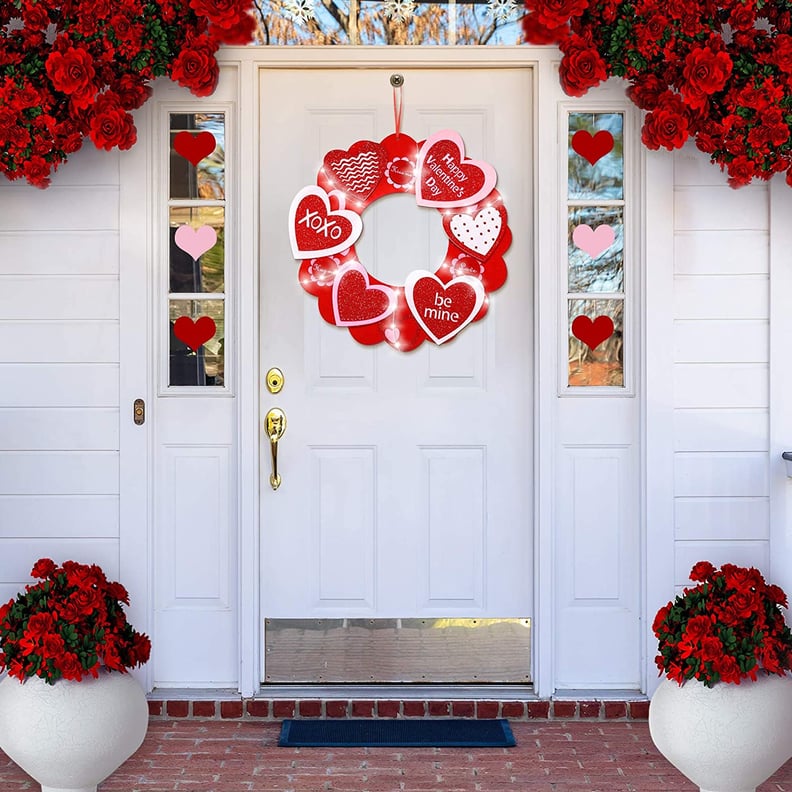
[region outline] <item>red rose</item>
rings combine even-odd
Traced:
[[[701,642],[701,656],[704,661],[714,661],[718,659],[723,652],[723,647],[721,641],[715,636],[705,636]]]
[[[92,57],[85,49],[70,47],[63,53],[56,51],[52,52],[46,62],[46,71],[55,89],[71,97],[76,107],[80,108],[88,105],[96,91],[96,87],[92,84],[95,74]]]
[[[579,36],[575,36],[566,42],[562,43],[561,48],[564,54],[560,66],[559,74],[563,91],[571,96],[581,97],[591,88],[606,80],[608,76],[606,63],[595,49],[587,46]]]
[[[48,578],[56,571],[56,565],[50,558],[42,558],[35,563],[31,571],[31,577],[38,578]]]
[[[716,568],[709,561],[700,561],[694,565],[689,576],[691,580],[704,582],[705,581],[711,581]]]
[[[773,603],[781,606],[787,609],[788,605],[787,597],[784,591],[778,585],[771,584],[766,587],[766,593],[768,597]],[[2,615],[0,612],[0,620],[2,619]]]
[[[658,103],[658,107],[646,116],[642,132],[642,141],[650,149],[657,150],[662,146],[670,151],[683,146],[689,135],[688,121],[684,113],[681,101],[676,96],[666,93]]]
[[[43,645],[43,653],[46,657],[55,658],[59,657],[65,651],[65,643],[63,638],[57,633],[51,633],[44,636],[42,643]]]
[[[713,668],[720,676],[722,682],[740,684],[740,679],[741,675],[739,667],[735,659],[730,655],[724,655],[713,662]]]
[[[79,660],[75,654],[67,651],[55,660],[55,666],[61,673],[64,679],[78,681],[82,680],[83,669]]]
[[[682,87],[682,92],[687,102],[693,107],[702,107],[710,96],[723,88],[732,71],[732,61],[729,55],[723,51],[716,52],[707,46],[702,48],[694,49],[686,56],[683,74],[685,82]]]
[[[551,28],[544,26],[538,19],[537,13],[530,13],[523,16],[522,22],[523,34],[527,42],[538,45],[555,44],[560,42],[570,35],[570,29],[568,25]]]
[[[228,24],[213,24],[210,28],[210,33],[212,40],[218,43],[224,43],[234,45],[244,45],[249,43],[253,40],[258,23],[254,17],[248,13],[243,13],[235,20]]]
[[[110,97],[106,94],[98,98],[94,106],[94,114],[90,123],[90,136],[96,147],[108,150],[117,147],[122,150],[126,150],[132,147],[136,141],[136,131],[132,116],[122,108],[115,97]]]
[[[581,16],[588,7],[588,0],[529,0],[528,7],[536,13],[540,23],[547,28],[553,29],[567,24],[571,18]]]
[[[175,81],[187,88],[196,96],[208,96],[215,90],[219,77],[219,68],[214,55],[218,47],[206,35],[198,39],[189,47],[182,50],[172,65],[170,77]]]
[[[33,640],[37,640],[41,638],[45,635],[51,632],[55,624],[53,616],[48,612],[33,614],[29,619],[25,630],[26,636]]]
[[[758,613],[761,607],[758,594],[754,591],[747,590],[736,592],[729,600],[734,612],[739,619],[747,619]]]
[[[189,6],[197,15],[208,17],[211,22],[220,24],[238,18],[240,11],[240,5],[238,0],[190,0]]]
[[[654,619],[652,627],[654,633],[658,638],[660,628],[670,612],[672,606],[670,602],[668,604],[659,609]]]
[[[90,616],[98,606],[100,599],[94,589],[79,589],[72,594],[69,601],[75,608],[80,617]]]
[[[685,630],[684,637],[693,642],[697,642],[701,640],[706,636],[711,635],[712,623],[708,617],[703,615],[691,618],[688,622]]]

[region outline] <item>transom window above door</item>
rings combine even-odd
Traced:
[[[479,0],[475,2],[462,2],[458,0],[430,3],[407,0],[256,0],[259,22],[255,43],[266,45],[509,45],[524,43],[520,23],[524,13],[523,3],[516,0]]]

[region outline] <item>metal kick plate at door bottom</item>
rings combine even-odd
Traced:
[[[495,619],[463,618],[425,619],[265,619],[265,682],[270,683],[405,683],[528,684],[531,680],[531,619]]]

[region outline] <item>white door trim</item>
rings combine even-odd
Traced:
[[[533,68],[534,80],[534,151],[560,151],[554,125],[538,123],[537,118],[556,118],[556,103],[565,98],[554,76],[558,51],[550,48],[513,47],[499,48],[399,48],[335,47],[329,48],[230,48],[222,52],[223,61],[240,63],[240,124],[243,150],[253,151],[253,158],[243,174],[242,194],[255,196],[251,182],[259,168],[256,142],[258,110],[257,71],[272,68],[344,68],[387,67],[396,63],[425,68]],[[259,409],[257,396],[262,382],[257,364],[258,322],[257,317],[258,267],[242,267],[238,314],[248,332],[240,334],[240,399],[239,436],[241,440],[239,473],[240,489],[240,650],[240,690],[244,696],[256,696],[260,690],[260,618],[258,602],[259,547],[258,522],[260,469],[258,455]],[[555,298],[544,301],[541,294],[549,288],[555,293],[554,275],[546,276],[547,286],[541,288],[538,269],[535,265],[535,401],[534,430],[536,479],[534,483],[535,509],[534,540],[534,622],[541,632],[534,632],[532,667],[535,694],[546,697],[553,693],[551,646],[553,609],[552,518],[553,473],[549,460],[554,439],[552,423],[540,420],[553,412],[551,399],[555,398],[555,368],[548,378],[541,376],[544,369],[554,364],[546,350],[555,350],[555,343],[547,343],[547,332],[556,333]],[[557,156],[543,160],[537,157],[534,189],[535,233],[534,261],[557,261],[557,242],[552,231],[543,233],[542,229],[555,229],[557,221],[556,201],[539,202],[537,183],[555,184]],[[242,261],[254,262],[257,236],[257,202],[240,207]],[[549,392],[540,393],[539,381],[553,383]],[[540,320],[543,324],[543,345],[538,344]],[[548,308],[551,315],[545,319],[540,307]],[[540,73],[544,92],[538,91]]]

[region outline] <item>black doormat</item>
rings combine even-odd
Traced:
[[[425,720],[366,719],[312,720],[284,720],[278,744],[283,747],[468,747],[473,748],[496,747],[514,747],[516,742],[507,719],[448,719],[434,718]]]

